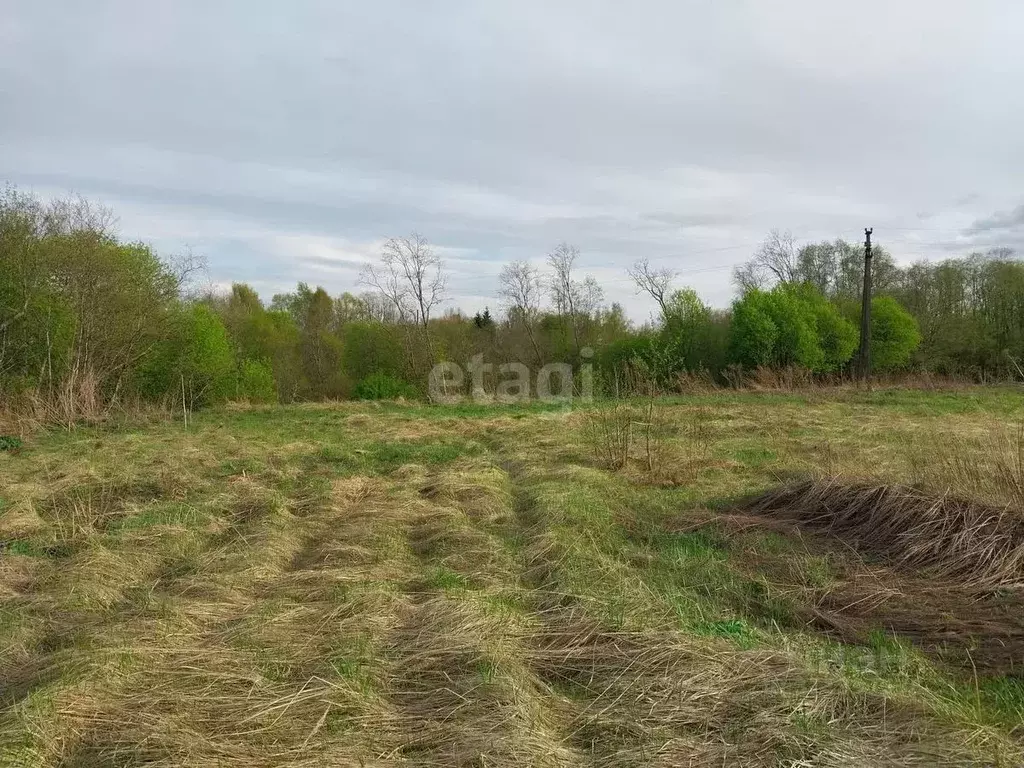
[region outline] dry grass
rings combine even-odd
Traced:
[[[943,491],[949,491],[979,499],[998,501],[1024,511],[1024,422],[1013,426],[1002,424],[993,425],[978,435],[965,435],[954,432],[941,435],[934,435],[925,453],[914,457],[912,471],[921,485]]]
[[[808,526],[846,539],[865,552],[884,556],[901,567],[915,572],[923,570],[955,581],[968,591],[1024,587],[1024,518],[1018,510],[989,505],[950,495],[938,497],[901,486],[854,484],[834,480],[807,482],[774,490],[755,499],[747,507],[748,512],[799,521]]]
[[[708,533],[705,503],[763,486],[827,437],[848,454],[860,449],[840,433],[849,404],[786,404],[771,412],[758,400],[657,405],[663,430],[653,473],[646,445],[632,441],[625,468],[601,470],[576,438],[581,416],[496,409],[469,416],[456,410],[342,405],[229,409],[198,415],[188,431],[166,421],[140,429],[89,427],[32,438],[19,455],[0,455],[0,764],[32,766],[386,766],[619,766],[1020,764],[1022,751],[1011,684],[977,677],[970,682],[909,647],[894,645],[889,669],[863,660],[863,650],[786,619],[786,600],[800,598],[789,573],[758,570],[766,546],[810,583],[827,584],[829,569],[795,548],[790,533]],[[945,542],[978,546],[972,585],[1004,585],[994,546],[984,562],[985,519],[964,513],[975,535]],[[832,432],[801,437],[790,425],[823,423]],[[891,428],[894,419],[865,405],[879,430]],[[863,575],[864,564],[840,551],[845,568]],[[889,450],[877,431],[863,449]],[[927,563],[945,578],[942,562]]]

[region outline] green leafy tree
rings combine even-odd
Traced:
[[[238,377],[237,396],[251,402],[268,403],[276,402],[278,399],[272,366],[269,361],[261,360],[241,360],[238,367]]]
[[[775,360],[775,350],[780,333],[774,318],[774,306],[769,294],[759,289],[754,288],[749,290],[738,300],[734,303],[732,313],[731,356],[734,362],[750,368],[772,365]]]
[[[839,308],[827,299],[813,284],[807,283],[790,289],[798,301],[803,303],[813,317],[814,329],[820,354],[816,352],[812,355],[818,362],[816,366],[810,366],[814,371],[823,373],[834,372],[844,367],[851,359],[858,343],[858,331],[856,326],[844,317]]]
[[[732,344],[733,360],[746,366],[800,366],[818,373],[838,370],[849,361],[856,343],[856,329],[810,282],[798,285],[781,283],[768,292],[752,289],[733,305]]]
[[[366,321],[371,319],[371,312],[365,300],[350,293],[346,292],[334,300],[334,331],[340,333],[346,324],[353,322]]]
[[[173,312],[168,335],[152,347],[139,371],[139,385],[142,392],[153,399],[169,396],[179,401],[183,398],[189,409],[224,401],[236,392],[236,375],[234,354],[224,324],[211,308],[203,303],[181,306]]]
[[[350,380],[360,382],[375,373],[383,373],[401,381],[406,370],[406,362],[400,327],[377,322],[353,322],[345,326],[342,338],[341,365]]]
[[[271,306],[275,311],[288,313],[298,329],[302,378],[306,386],[305,395],[313,397],[345,397],[350,387],[341,366],[342,344],[337,332],[336,303],[322,287],[311,289],[308,284],[300,281],[294,293],[275,295]]]
[[[671,371],[694,370],[700,367],[703,348],[705,344],[707,331],[711,320],[711,311],[700,299],[693,289],[686,288],[672,292],[664,303],[663,312],[663,321],[660,335],[661,345],[667,356]]]
[[[77,383],[89,381],[88,389],[105,401],[115,398],[130,380],[152,344],[167,335],[171,308],[177,299],[183,277],[144,244],[120,242],[111,232],[112,213],[79,198],[53,200],[46,204],[9,188],[0,199],[0,376],[17,378],[51,395],[57,388],[65,394],[77,391]]]
[[[769,295],[769,310],[778,333],[773,353],[773,364],[782,367],[794,365],[803,367],[813,371],[819,371],[823,364],[824,356],[817,334],[815,314],[812,306],[803,296],[798,288],[782,285],[773,290]]]
[[[211,303],[219,312],[227,328],[237,358],[240,362],[239,376],[244,378],[243,361],[258,361],[269,364],[272,373],[275,391],[280,399],[290,401],[307,393],[309,388],[302,366],[300,331],[289,311],[268,311],[254,289],[247,284],[234,283],[230,294],[224,299],[213,299]]]
[[[53,273],[52,255],[46,246],[43,220],[45,213],[39,201],[8,187],[0,196],[0,390],[35,388],[63,375],[69,358],[74,332],[74,317],[69,304],[51,278]]]
[[[877,297],[871,301],[871,366],[874,371],[884,372],[896,370],[906,367],[910,362],[913,354],[921,342],[921,335],[916,320],[896,300],[889,297]]]

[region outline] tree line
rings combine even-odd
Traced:
[[[658,315],[640,326],[630,321],[619,304],[606,302],[599,282],[581,271],[579,249],[567,243],[553,248],[542,269],[524,260],[504,264],[495,289],[495,307],[470,317],[455,309],[441,310],[447,298],[447,271],[437,253],[422,236],[391,238],[351,291],[337,296],[304,283],[266,303],[250,286],[237,282],[227,294],[197,292],[193,284],[199,264],[192,258],[163,259],[148,245],[118,238],[111,214],[81,198],[45,201],[7,187],[0,198],[0,395],[7,403],[27,395],[74,410],[145,401],[172,404],[188,409],[230,399],[269,402],[335,398],[385,398],[423,396],[430,368],[440,360],[466,361],[479,354],[491,363],[579,363],[583,354],[592,354],[598,386],[611,393],[625,370],[640,365],[665,388],[689,374],[735,383],[759,369],[798,368],[819,376],[847,376],[857,353],[862,253],[860,246],[840,240],[798,246],[790,234],[774,232],[734,275],[739,295],[728,310],[710,308],[670,270],[640,259],[627,272],[637,289],[653,299]],[[1019,377],[1024,356],[1024,265],[1005,250],[901,267],[883,248],[875,249],[872,315],[872,371],[916,370],[988,380]]]

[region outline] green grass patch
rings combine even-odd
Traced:
[[[482,659],[476,663],[476,671],[482,683],[486,685],[490,685],[496,680],[498,673],[498,667],[494,662],[488,659]]]
[[[25,556],[30,557],[46,557],[48,554],[43,546],[33,541],[26,539],[17,539],[11,541],[5,542],[0,549],[4,554]]]
[[[464,591],[469,589],[471,585],[470,581],[466,576],[448,568],[443,567],[439,567],[431,570],[426,579],[425,584],[430,589],[445,591]]]
[[[31,557],[62,559],[69,558],[78,549],[73,542],[43,542],[28,538],[22,538],[0,543],[0,554],[17,555]]]
[[[368,474],[387,475],[406,464],[420,464],[428,466],[439,466],[451,463],[465,456],[478,455],[484,450],[480,444],[468,441],[437,441],[425,439],[421,440],[382,441],[356,447],[350,446],[324,445],[311,457],[311,466],[326,466],[341,474]]]
[[[526,596],[517,591],[504,590],[497,592],[484,594],[481,601],[483,612],[488,615],[505,616],[525,616],[528,611]]]
[[[756,634],[753,628],[746,622],[741,619],[728,619],[715,621],[699,621],[688,627],[696,635],[724,638],[736,643],[744,648],[753,648],[756,644]]]
[[[190,505],[179,503],[158,503],[147,507],[136,514],[120,519],[112,529],[123,532],[143,529],[160,525],[169,525],[193,528],[201,526],[210,520],[209,515]]]
[[[363,694],[369,694],[375,686],[373,670],[374,653],[372,640],[368,635],[356,634],[346,638],[340,638],[328,657],[328,662],[337,676],[355,685]]]
[[[733,458],[748,467],[753,468],[760,468],[777,460],[778,456],[775,451],[764,447],[746,447],[733,450],[732,453]]]
[[[931,392],[899,389],[885,390],[868,393],[856,393],[850,396],[850,401],[862,405],[890,408],[908,416],[925,417],[986,412],[1004,414],[1019,412],[1024,408],[1021,403],[1020,391],[1006,388],[975,389],[974,390]]]
[[[1019,728],[1024,727],[1024,680],[1018,677],[1003,676],[996,678],[991,678],[980,681],[975,691],[981,702],[992,715],[997,722],[1012,728]]]
[[[23,442],[19,437],[11,435],[0,435],[0,451],[14,451],[23,447]]]
[[[725,538],[713,532],[704,530],[682,533],[663,533],[654,535],[650,540],[650,544],[658,556],[669,562],[676,563],[686,559],[717,560],[724,560],[727,556],[728,543]]]
[[[496,403],[476,403],[468,401],[453,405],[413,403],[408,405],[385,402],[380,404],[381,411],[385,413],[399,413],[405,416],[428,419],[474,419],[493,418],[497,416],[509,416],[513,418],[524,418],[531,415],[566,411],[571,409],[564,404],[544,402],[538,400],[525,403],[508,404]]]

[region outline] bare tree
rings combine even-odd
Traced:
[[[361,275],[362,283],[376,290],[395,308],[401,321],[411,316],[422,329],[426,345],[432,361],[433,354],[429,330],[430,313],[445,300],[447,279],[441,260],[421,235],[414,233],[407,237],[397,237],[388,239],[382,247],[380,265],[368,264]]]
[[[184,253],[170,257],[166,262],[169,270],[176,284],[178,293],[185,299],[196,299],[204,293],[214,293],[214,288],[209,282],[205,288],[199,284],[198,278],[206,273],[207,265],[205,257],[195,254],[190,246],[186,246]]]
[[[733,275],[734,280],[742,290],[767,287],[774,283],[781,282],[785,283],[798,281],[800,271],[799,258],[794,238],[789,231],[783,232],[773,229],[754,255],[751,260],[735,268]]]
[[[1002,246],[996,246],[988,249],[985,253],[986,258],[993,260],[1010,260],[1016,258],[1016,252],[1012,247]]]
[[[798,262],[798,255],[794,238],[790,231],[781,232],[777,229],[771,231],[756,253],[755,258],[763,265],[764,269],[780,282],[793,282],[797,280],[799,267]]]
[[[637,287],[637,293],[644,292],[651,296],[659,306],[663,318],[667,316],[666,300],[671,289],[671,285],[677,274],[674,270],[667,268],[654,268],[646,257],[635,262],[633,266],[626,271]]]
[[[604,299],[603,289],[594,277],[590,275],[586,275],[581,282],[577,283],[577,296],[575,304],[576,312],[579,316],[584,317],[595,314],[599,310]]]
[[[361,279],[362,283],[378,291],[396,308],[400,318],[404,320],[411,315],[417,323],[425,329],[429,323],[431,312],[443,302],[446,296],[447,278],[441,260],[421,235],[415,233],[407,237],[389,238],[382,247],[380,265],[369,264],[364,270]]]
[[[394,304],[379,291],[367,291],[360,294],[358,298],[364,305],[368,319],[385,324],[394,324],[400,322],[399,314]]]
[[[830,296],[834,294],[838,276],[838,266],[841,262],[843,249],[850,246],[840,239],[833,242],[827,241],[807,244],[800,248],[797,257],[799,278],[800,282],[811,283],[825,296]]]
[[[734,267],[732,275],[734,283],[741,293],[745,293],[750,290],[757,289],[763,289],[767,283],[767,279],[758,267],[753,261],[749,261]]]
[[[380,304],[390,306],[393,314],[399,323],[405,322],[409,316],[414,315],[414,309],[410,301],[409,288],[405,281],[400,266],[392,259],[387,251],[382,251],[380,265],[368,264],[363,269],[359,282],[369,288],[381,299]]]
[[[577,354],[581,351],[580,334],[580,317],[588,315],[598,307],[603,297],[603,292],[596,280],[589,276],[582,282],[575,279],[573,272],[579,256],[579,248],[563,242],[548,256],[548,263],[553,271],[550,280],[550,288],[556,309],[560,314],[569,316],[571,322]]]
[[[112,237],[116,235],[118,220],[112,209],[104,205],[92,202],[79,194],[51,200],[43,213],[42,226],[47,235],[65,235],[86,231],[98,237]]]
[[[518,321],[525,327],[539,365],[543,362],[541,353],[534,332],[534,325],[539,315],[542,290],[540,276],[537,270],[525,261],[514,261],[504,266],[499,276],[499,284],[498,295],[501,299],[510,318]]]

